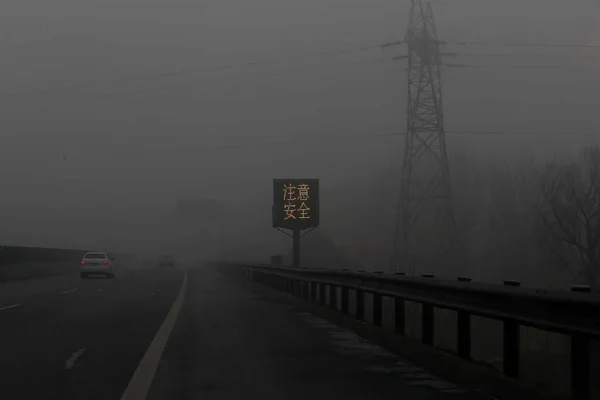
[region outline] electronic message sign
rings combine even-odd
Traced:
[[[319,179],[274,179],[273,222],[273,227],[294,230],[301,230],[318,227],[319,223]]]

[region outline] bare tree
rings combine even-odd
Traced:
[[[496,279],[500,278],[505,279],[509,277],[520,280],[527,284],[532,284],[538,279],[535,275],[534,267],[539,254],[532,241],[536,217],[533,205],[538,191],[531,189],[539,187],[539,177],[533,156],[529,153],[523,151],[518,158],[502,162],[493,166],[489,174],[487,190],[488,196],[486,203],[488,226],[487,232],[488,240],[486,252],[489,259],[486,263],[494,269],[489,273]]]
[[[542,179],[542,183],[537,205],[540,220],[547,231],[549,238],[553,242],[551,247],[555,255],[563,264],[571,270],[579,282],[595,287],[598,283],[598,274],[600,267],[600,149],[596,147],[587,147],[582,153],[580,158],[576,161],[564,163],[555,162],[548,165]],[[573,263],[574,258],[579,261]]]

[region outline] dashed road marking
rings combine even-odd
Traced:
[[[184,278],[178,295],[173,304],[171,309],[138,366],[121,399],[122,400],[145,400],[148,393],[163,352],[182,306],[187,288],[187,272],[184,272]]]
[[[3,311],[19,307],[20,306],[22,305],[20,303],[16,303],[18,304],[15,304],[3,307],[0,307],[0,311]]]
[[[70,356],[70,358],[65,361],[65,369],[70,369],[74,367],[77,360],[85,351],[87,349],[83,348],[77,351]]]
[[[65,290],[60,293],[62,294],[66,294],[71,293],[75,291],[79,290],[79,288],[73,288],[71,289]]]

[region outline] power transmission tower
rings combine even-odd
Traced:
[[[448,262],[455,251],[456,225],[453,206],[444,128],[442,99],[440,42],[438,40],[431,4],[424,5],[422,0],[411,0],[408,30],[404,41],[408,46],[408,69],[407,129],[402,170],[401,189],[394,247],[392,258],[392,270],[399,271],[414,268],[415,263],[440,262],[442,257]]]

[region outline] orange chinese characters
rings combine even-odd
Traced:
[[[308,184],[301,184],[297,186],[298,192],[298,199],[303,202],[309,200],[309,192],[310,188]]]
[[[284,210],[286,214],[286,216],[284,220],[292,219],[296,219],[296,217],[294,213],[296,211],[296,207],[294,204],[290,203],[284,205]]]
[[[296,194],[296,190],[297,188],[290,183],[291,184],[284,184],[283,189],[283,200],[286,201],[293,201],[297,200]]]
[[[310,208],[307,207],[306,203],[302,202],[302,203],[298,209],[300,215],[299,219],[310,219],[310,218],[309,214]]]

